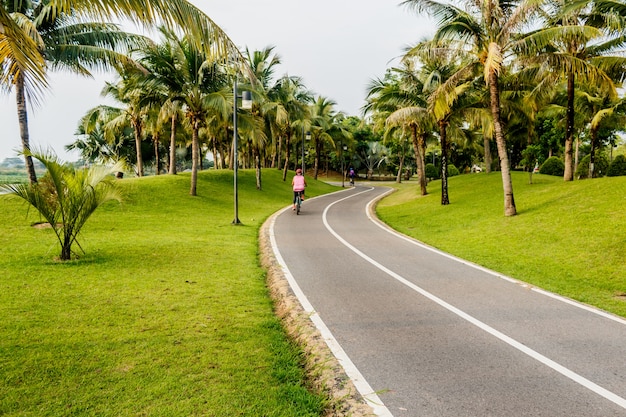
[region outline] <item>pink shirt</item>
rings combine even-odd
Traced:
[[[293,191],[304,191],[305,187],[305,180],[303,175],[297,175],[295,176],[294,176],[292,181],[293,185]]]

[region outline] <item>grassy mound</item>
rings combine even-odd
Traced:
[[[565,182],[561,177],[533,174],[533,184],[529,184],[527,173],[513,172],[514,192],[518,215],[507,219],[503,214],[503,198],[500,173],[463,175],[449,179],[450,206],[440,206],[440,181],[429,183],[427,196],[421,197],[415,182],[402,184],[397,192],[377,205],[378,215],[395,229],[440,249],[520,280],[626,317],[626,190],[626,177],[617,177]]]
[[[59,248],[51,229],[31,227],[40,220],[36,213],[11,196],[0,196],[0,307],[0,414],[7,416],[97,415],[102,416],[319,416],[326,405],[325,398],[311,393],[306,384],[302,352],[289,342],[272,308],[263,270],[259,265],[257,237],[260,225],[274,211],[291,203],[290,177],[285,183],[276,169],[263,171],[264,190],[256,190],[254,171],[241,170],[239,180],[239,226],[233,226],[233,187],[231,171],[204,172],[199,175],[198,197],[189,196],[189,175],[165,176],[123,180],[127,196],[124,204],[108,203],[97,211],[83,229],[80,242],[85,253],[77,260],[61,263],[54,260]],[[311,196],[334,189],[330,186],[312,181],[307,193]]]

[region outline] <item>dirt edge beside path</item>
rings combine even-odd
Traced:
[[[282,269],[276,259],[271,243],[269,231],[271,224],[277,213],[269,217],[260,228],[259,237],[259,250],[261,264],[267,272],[267,282],[274,305],[275,313],[280,319],[289,337],[299,345],[305,354],[306,360],[306,370],[311,386],[328,397],[330,405],[323,417],[365,417],[375,416],[372,409],[364,400],[335,357],[317,329],[304,311],[299,301],[292,291]]]

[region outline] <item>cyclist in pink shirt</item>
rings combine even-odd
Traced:
[[[296,210],[296,198],[298,194],[301,196],[301,200],[304,200],[304,191],[307,184],[302,173],[302,169],[298,168],[295,175],[292,180],[292,185],[294,194],[293,199],[293,206],[292,210]]]

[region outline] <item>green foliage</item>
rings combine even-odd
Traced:
[[[522,152],[522,158],[521,164],[525,166],[529,170],[532,172],[536,163],[538,162],[541,155],[541,147],[538,145],[528,145]]]
[[[280,170],[263,170],[265,188],[271,192],[256,190],[255,170],[239,170],[240,226],[233,226],[233,181],[232,170],[199,172],[197,197],[188,195],[189,174],[124,179],[119,182],[126,197],[123,205],[108,202],[97,210],[80,235],[87,254],[69,262],[53,262],[48,255],[53,231],[29,226],[39,217],[33,210],[25,217],[24,202],[10,195],[0,196],[0,307],[0,375],[0,414],[7,416],[166,416],[317,417],[323,414],[326,398],[310,391],[304,374],[302,350],[289,341],[274,312],[265,277],[258,260],[258,235],[260,226],[271,213],[290,204],[292,193],[289,181],[283,182]],[[314,196],[337,188],[308,178],[307,195]]]
[[[394,184],[399,190],[377,204],[377,213],[386,222],[399,231],[435,247],[514,278],[626,317],[626,304],[621,298],[626,287],[626,264],[624,260],[624,242],[626,238],[626,212],[622,209],[626,188],[626,177],[602,178],[592,181],[565,182],[559,177],[535,174],[533,185],[528,184],[526,172],[511,172],[518,209],[518,216],[503,219],[501,185],[498,175],[463,175],[449,182],[450,191],[455,197],[455,204],[442,207],[437,193],[417,197],[414,184]],[[436,189],[440,185],[431,183],[429,187]],[[471,224],[471,233],[466,232]]]
[[[562,125],[563,123],[560,116],[554,116],[550,117],[540,117],[536,123],[536,132],[539,143],[540,151],[542,158],[540,159],[547,158],[550,152],[558,154],[562,152],[562,144],[565,139],[565,129]]]
[[[460,172],[457,167],[453,164],[448,164],[447,168],[448,172],[448,176],[451,177],[460,175]]]
[[[436,167],[436,166],[430,163],[427,163],[425,167],[425,174],[426,178],[434,179],[438,179],[439,177],[439,171]]]
[[[121,201],[121,193],[113,174],[122,169],[121,163],[109,167],[99,166],[93,166],[88,169],[76,169],[71,165],[61,163],[54,154],[34,153],[31,156],[37,159],[46,167],[47,171],[37,184],[11,184],[0,187],[4,189],[26,201],[39,212],[53,230],[61,246],[60,260],[71,260],[72,245],[77,242],[78,235],[88,219],[100,205],[112,200]]]
[[[559,158],[554,156],[547,159],[541,166],[539,172],[540,174],[556,176],[564,176],[564,162]]]
[[[609,163],[607,158],[601,154],[597,154],[595,160],[593,177],[603,177],[607,172],[609,167]],[[587,155],[580,161],[575,172],[575,176],[580,179],[585,179],[589,177],[589,169],[591,156]]]
[[[614,159],[610,164],[607,172],[607,176],[611,177],[618,176],[626,176],[626,156],[622,155],[617,155]]]

